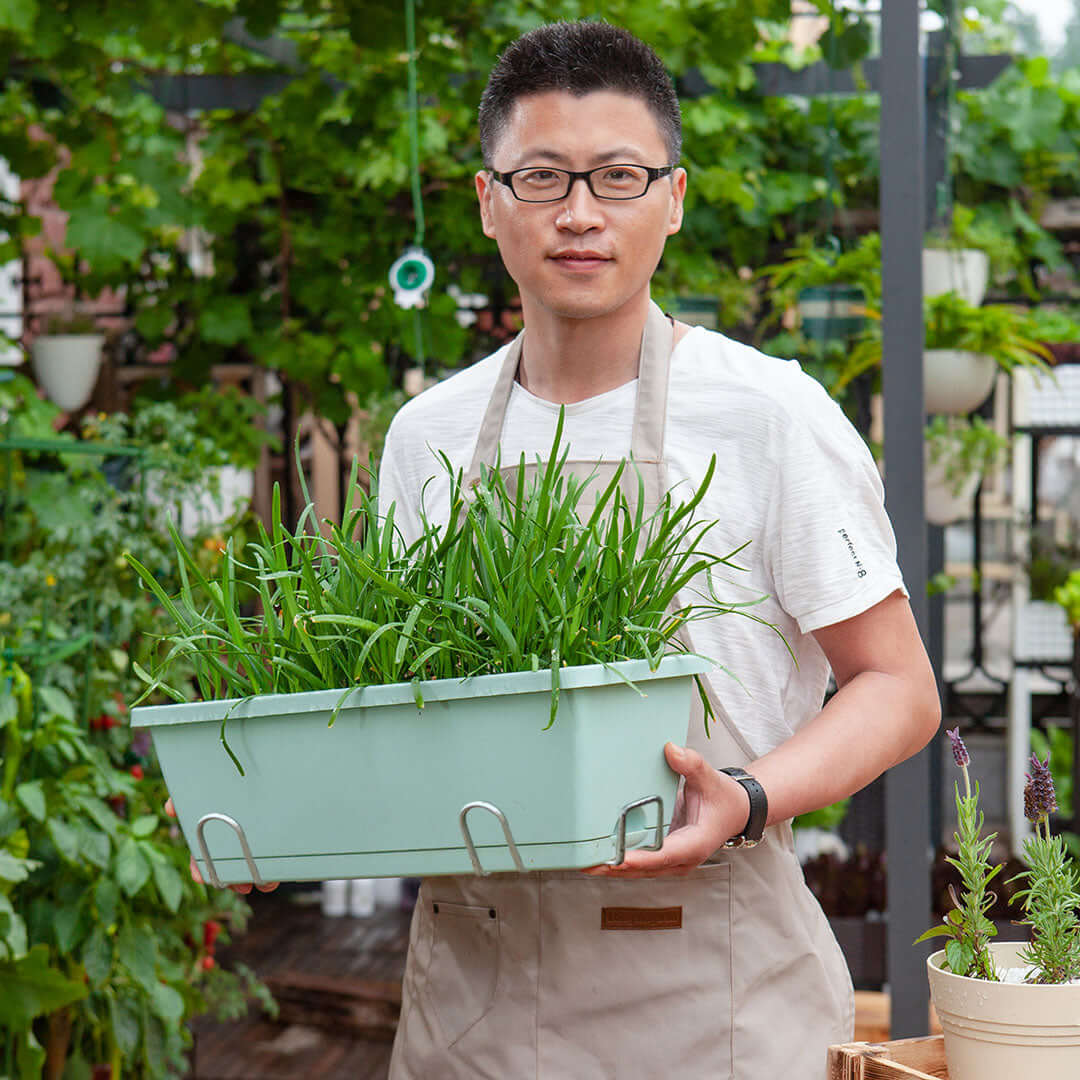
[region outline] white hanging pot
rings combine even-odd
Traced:
[[[924,351],[924,389],[925,409],[928,414],[942,414],[963,415],[973,411],[987,399],[993,387],[998,366],[992,357],[967,351],[948,349],[929,349]]]
[[[924,248],[922,255],[924,296],[928,298],[938,296],[950,291],[958,294],[971,306],[979,306],[984,299],[989,282],[990,257],[983,251],[976,249],[942,249]]]
[[[64,411],[71,412],[84,406],[92,395],[100,368],[104,336],[99,334],[74,334],[70,335],[42,335],[34,340],[32,346],[32,362],[36,379],[49,399]]]
[[[931,463],[929,456],[929,447],[927,447],[924,473],[925,493],[925,516],[928,523],[939,526],[949,525],[972,517],[973,500],[981,475],[976,471],[964,480],[959,492],[954,491],[953,486],[946,482],[944,462]]]
[[[1010,1080],[1027,1076],[1044,1080],[1076,1080],[1080,1075],[1080,984],[1036,985],[991,982],[956,975],[939,968],[945,953],[942,949],[929,957],[927,967],[932,999],[943,1030],[949,1080]],[[1002,942],[989,944],[998,969],[1022,966],[1016,957],[1023,944]]]

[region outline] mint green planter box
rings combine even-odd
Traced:
[[[666,766],[664,742],[685,743],[694,676],[712,666],[698,657],[677,654],[664,658],[654,673],[642,659],[614,665],[647,696],[643,697],[601,664],[562,669],[558,715],[549,730],[550,671],[524,672],[422,683],[423,709],[417,709],[411,684],[368,687],[353,692],[330,728],[327,724],[343,690],[260,696],[238,705],[234,700],[135,708],[131,725],[150,730],[182,830],[206,880],[219,883],[387,876],[409,876],[577,868],[606,862],[617,856],[621,820],[626,846],[659,846],[657,821],[669,826],[678,777]],[[234,706],[225,735],[247,774],[241,777],[218,740],[221,718]]]

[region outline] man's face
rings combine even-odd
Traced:
[[[495,182],[485,170],[475,175],[484,233],[496,240],[506,268],[519,287],[526,310],[537,304],[564,318],[591,318],[615,312],[646,289],[662,253],[666,237],[679,230],[687,174],[680,168],[671,177],[653,181],[643,198],[621,201],[596,199],[582,180],[574,182],[567,197],[556,202],[528,203],[517,200],[507,185]],[[500,174],[527,166],[549,166],[580,172],[605,164],[626,163],[660,168],[670,163],[659,126],[646,104],[639,98],[612,91],[597,91],[578,97],[560,90],[518,98],[493,155],[492,165]]]

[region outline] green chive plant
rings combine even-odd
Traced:
[[[394,521],[394,506],[384,507],[358,487],[355,460],[349,482],[350,502],[328,539],[306,528],[315,518],[310,498],[294,532],[282,524],[278,489],[274,491],[271,533],[263,527],[242,553],[228,544],[213,579],[205,575],[173,527],[171,531],[180,567],[181,592],[168,596],[148,568],[129,555],[129,561],[177,625],[166,654],[152,676],[139,667],[149,694],[158,690],[179,702],[186,698],[181,688],[167,683],[171,667],[182,660],[192,667],[202,699],[226,699],[334,688],[344,690],[330,723],[354,687],[410,681],[420,707],[423,681],[548,668],[553,674],[549,726],[558,709],[560,668],[644,657],[654,669],[666,653],[686,650],[676,636],[690,621],[736,611],[761,620],[745,609],[762,600],[721,602],[712,586],[714,571],[739,568],[734,561],[741,548],[720,556],[706,546],[715,522],[702,522],[694,516],[715,472],[715,457],[693,496],[681,503],[668,494],[653,514],[632,508],[620,486],[625,462],[586,514],[581,501],[588,485],[565,473],[561,416],[547,463],[527,482],[524,457],[510,485],[497,467],[485,470],[476,488],[468,488],[444,454],[440,457],[451,484],[449,521],[440,525],[422,515],[421,536],[406,544]]]
[[[1028,969],[1026,983],[1057,984],[1080,978],[1080,874],[1069,855],[1062,837],[1050,834],[1049,817],[1057,808],[1053,779],[1048,763],[1033,754],[1024,792],[1025,815],[1035,826],[1035,834],[1024,842],[1023,857],[1029,868],[1007,881],[1027,884],[1012,900],[1022,906],[1024,917],[1020,923],[1031,927],[1031,940],[1019,954],[1019,959]],[[990,865],[989,849],[997,834],[982,835],[984,816],[978,809],[978,784],[973,793],[968,772],[970,757],[957,728],[948,732],[956,762],[964,774],[965,794],[956,785],[958,855],[946,858],[962,875],[961,897],[949,886],[954,908],[946,915],[943,925],[930,928],[916,943],[938,936],[947,936],[943,967],[955,974],[991,981],[1001,981],[988,944],[997,931],[986,913],[997,898],[986,888],[1003,867]]]

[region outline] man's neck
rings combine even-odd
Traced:
[[[532,394],[545,400],[563,404],[578,402],[614,389],[637,377],[642,336],[648,312],[649,296],[646,292],[617,311],[607,315],[583,319],[566,318],[527,301],[522,306],[527,331],[523,353],[517,375],[519,383]]]

